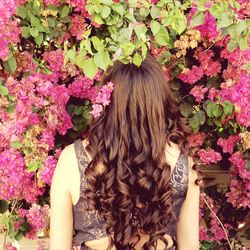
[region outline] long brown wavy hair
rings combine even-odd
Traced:
[[[140,238],[139,232],[150,235],[149,241],[144,244],[143,249],[156,249],[157,240],[161,239],[167,246],[167,240],[163,237],[169,228],[176,220],[172,207],[173,202],[170,182],[171,167],[166,163],[165,151],[166,145],[172,141],[180,146],[181,151],[187,151],[187,143],[186,138],[190,131],[185,121],[181,116],[176,102],[159,64],[152,56],[148,55],[139,67],[132,64],[124,64],[117,61],[107,72],[102,81],[103,85],[110,81],[114,83],[114,90],[111,96],[111,102],[91,126],[87,138],[89,142],[87,150],[93,158],[85,172],[88,185],[85,193],[87,198],[89,210],[97,210],[100,216],[107,221],[107,234],[114,234],[108,249],[115,245],[118,250],[134,249],[136,243],[130,244],[131,236],[137,236],[139,242]],[[98,163],[102,163],[105,168],[101,173],[97,169]]]

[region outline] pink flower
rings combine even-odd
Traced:
[[[74,96],[77,97],[84,99],[84,98],[88,99],[92,102],[94,102],[96,98],[98,93],[97,94],[98,88],[95,86],[93,86],[94,82],[88,78],[83,76],[80,76],[73,81],[73,83],[68,86],[69,93]]]
[[[200,133],[192,134],[188,137],[188,141],[191,148],[192,147],[201,146],[202,145],[204,141],[207,136],[205,133],[201,132]]]
[[[183,73],[182,73],[177,77],[186,83],[193,85],[194,84],[199,80],[202,78],[203,74],[203,69],[195,65],[193,66],[192,67],[192,68],[187,70],[187,72]]]
[[[86,22],[85,17],[84,15],[80,14],[81,15],[74,14],[72,17],[71,15],[72,25],[69,31],[71,35],[76,37],[78,41],[79,40],[82,40],[84,38],[84,34],[86,29],[88,25]]]
[[[44,166],[41,173],[41,178],[43,182],[49,185],[51,185],[52,178],[54,171],[56,167],[57,161],[53,156],[48,156],[48,157],[44,162]]]
[[[203,88],[202,86],[195,86],[195,88],[194,86],[190,92],[190,94],[191,94],[195,97],[195,101],[198,102],[202,101],[204,98],[204,94],[207,92],[208,88],[206,87]]]
[[[220,91],[218,90],[214,87],[210,88],[209,91],[208,98],[211,100],[216,100],[214,99],[218,96],[220,96]]]
[[[235,167],[237,171],[243,179],[247,179],[250,180],[250,170],[249,172],[246,168],[246,165],[247,161],[243,159],[241,153],[239,152],[234,152],[236,153],[232,154],[230,158],[229,157],[229,161],[233,164],[233,167]]]
[[[216,19],[208,12],[210,11],[206,11],[206,15],[203,24],[196,26],[195,29],[199,30],[202,36],[210,42],[216,39],[220,34],[220,29],[218,29],[216,23]],[[193,7],[190,12],[188,16],[188,24],[190,24],[191,17],[195,14],[197,8],[195,7]],[[211,6],[211,4],[209,4],[205,7],[207,7]]]
[[[250,202],[249,204],[250,196],[250,190],[246,188],[247,184],[241,181],[236,180],[238,179],[232,179],[230,185],[230,190],[227,194],[226,192],[227,201],[237,208],[250,208]]]
[[[19,250],[14,246],[13,246],[11,242],[7,242],[5,246],[5,249],[3,250]]]
[[[219,138],[217,142],[217,145],[221,146],[222,149],[224,153],[228,153],[232,154],[233,152],[234,146],[235,148],[236,143],[240,141],[240,139],[239,135],[232,135],[227,138],[228,139]]]
[[[24,209],[20,209],[18,210],[18,214],[21,218],[25,218],[29,224],[31,228],[29,232],[26,233],[26,237],[29,239],[33,239],[32,240],[37,238],[37,233],[45,228],[48,224],[49,207],[50,206],[46,205],[42,207],[40,205],[36,204],[32,204],[32,205],[29,210]]]
[[[202,149],[198,151],[198,155],[203,163],[208,164],[216,163],[217,162],[221,160],[222,158],[219,152],[217,152],[212,149],[206,151],[205,149]]]
[[[93,104],[92,107],[92,111],[90,112],[94,117],[95,118],[99,116],[100,116],[100,114],[103,110],[103,106],[99,104]]]
[[[106,106],[110,103],[110,99],[112,91],[113,91],[114,87],[112,82],[108,82],[106,85],[102,86],[100,91],[99,92],[95,101],[97,102],[95,103],[103,104],[101,105]]]

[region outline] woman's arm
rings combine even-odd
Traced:
[[[193,162],[192,158],[189,158],[189,184],[186,198],[182,206],[178,224],[177,225],[177,234],[178,250],[199,250],[199,197],[200,191],[199,187],[195,183],[197,176],[196,171],[192,169]]]
[[[72,166],[72,154],[74,154],[73,148],[71,144],[63,150],[60,156],[53,176],[51,188],[51,195],[50,193],[51,201],[50,226],[50,250],[71,250],[72,248],[73,223],[72,206],[72,202],[69,190],[69,183],[71,183],[71,177],[72,175],[70,169]]]

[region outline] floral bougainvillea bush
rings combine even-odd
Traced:
[[[0,0],[0,7],[0,231],[4,236],[4,249],[16,249],[12,242],[23,238],[34,239],[48,228],[49,208],[49,188],[56,163],[62,149],[84,133],[90,120],[98,116],[105,106],[109,104],[109,98],[114,86],[111,82],[104,86],[100,86],[100,81],[107,68],[116,60],[139,66],[149,51],[161,64],[165,75],[180,104],[180,112],[188,121],[193,133],[188,139],[196,161],[196,166],[203,177],[200,211],[200,249],[248,249],[250,238],[250,104],[250,51],[249,47],[250,23],[250,4],[248,0],[198,0],[194,1],[156,0],[13,0]],[[45,245],[40,244],[38,249],[47,249]]]

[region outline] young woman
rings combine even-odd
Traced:
[[[107,250],[151,249],[162,250],[166,249],[191,250],[199,250],[198,232],[199,222],[199,187],[194,183],[197,177],[196,173],[192,168],[192,159],[188,155],[187,137],[189,130],[181,116],[168,84],[160,67],[153,57],[148,55],[140,67],[130,64],[125,65],[117,61],[108,71],[103,80],[103,84],[110,81],[115,84],[110,103],[101,114],[91,125],[88,135],[83,141],[79,139],[64,149],[60,156],[53,178],[51,190],[51,211],[50,250],[71,250],[72,248],[82,250],[86,249]]]

